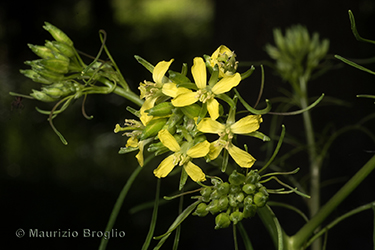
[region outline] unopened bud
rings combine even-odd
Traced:
[[[69,58],[75,56],[75,52],[73,47],[65,43],[57,41],[52,41],[53,46],[58,49],[59,52]]]
[[[228,196],[223,196],[219,199],[218,206],[220,211],[226,210],[228,206],[229,202],[228,198],[226,197]]]
[[[253,204],[245,205],[247,204],[245,204],[243,212],[244,218],[248,218],[252,217],[256,214],[257,208],[257,206]]]
[[[45,78],[33,70],[29,69],[27,70],[21,70],[19,71],[27,77],[33,80],[33,81],[45,84],[50,84],[53,82]]]
[[[254,194],[257,190],[256,185],[252,184],[245,184],[242,188],[243,191],[247,194]]]
[[[254,202],[257,207],[262,207],[266,204],[268,200],[268,196],[265,195],[261,192],[257,192],[254,196]]]
[[[236,211],[232,213],[231,212],[230,219],[234,224],[235,225],[243,219],[244,217],[243,213],[238,211]]]
[[[40,101],[47,102],[52,102],[58,100],[56,99],[51,97],[44,93],[40,91],[32,89],[33,93],[32,93],[29,95]]]
[[[239,173],[238,173],[235,169],[229,177],[229,182],[234,185],[239,185],[243,183],[244,183],[245,179],[245,176],[243,174]]]
[[[142,134],[141,135],[140,140],[144,140],[150,137],[155,136],[156,136],[166,123],[167,121],[167,119],[154,119],[150,121],[144,129]]]
[[[215,229],[225,228],[229,226],[231,222],[230,219],[229,215],[226,213],[220,213],[220,214],[216,216],[215,221],[216,224]]]
[[[62,42],[67,44],[68,45],[73,46],[73,41],[62,31],[53,25],[47,22],[45,22],[45,26],[42,27],[49,32],[53,37],[56,41]]]
[[[34,62],[39,65],[46,69],[58,74],[64,74],[68,73],[69,61],[62,60],[56,59],[41,59],[39,60],[35,60]]]
[[[52,53],[51,49],[44,46],[43,46],[28,44],[28,47],[38,56],[44,59],[47,59],[54,58],[54,54]]]
[[[222,183],[217,186],[217,190],[220,195],[227,195],[229,192],[230,188],[230,184],[226,182]]]
[[[212,192],[212,188],[210,187],[207,187],[203,188],[200,192],[203,201],[206,202],[210,201],[211,197],[210,199],[210,196]]]
[[[207,204],[203,203],[200,203],[197,207],[194,213],[192,214],[194,215],[198,215],[196,216],[202,217],[206,216],[209,212],[207,208]]]
[[[172,114],[172,109],[175,107],[169,102],[165,102],[161,103],[148,110],[144,111],[150,116],[164,116]]]
[[[214,214],[220,212],[219,201],[218,199],[215,199],[211,201],[207,207],[207,208],[211,214]]]

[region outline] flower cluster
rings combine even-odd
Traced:
[[[124,128],[117,124],[114,132],[124,131],[128,139],[125,147],[120,149],[120,154],[138,150],[136,157],[141,167],[144,163],[143,155],[147,146],[147,150],[157,155],[168,152],[172,153],[164,159],[154,171],[155,176],[159,178],[165,177],[177,166],[182,166],[180,188],[185,184],[188,175],[194,182],[202,182],[207,178],[202,169],[192,161],[197,158],[205,158],[207,162],[217,159],[224,149],[223,172],[228,162],[227,152],[241,168],[249,168],[254,164],[255,158],[246,151],[237,146],[233,143],[236,135],[241,134],[252,135],[260,126],[262,119],[260,115],[249,114],[236,122],[236,95],[231,95],[231,90],[238,86],[244,76],[236,72],[238,62],[235,61],[235,54],[226,47],[222,45],[210,56],[194,58],[191,73],[193,80],[192,82],[187,75],[187,68],[185,64],[181,73],[169,70],[173,60],[160,62],[154,67],[143,59],[137,57],[138,61],[152,72],[153,81],[146,81],[139,83],[140,97],[145,100],[139,111],[133,113],[137,115],[140,121],[132,120],[126,120]],[[211,143],[207,141],[206,134],[216,134],[220,137]],[[209,78],[207,71],[211,73]],[[230,113],[225,115],[226,110]]]
[[[201,196],[195,197],[203,201],[197,207],[193,214],[202,217],[206,216],[208,213],[215,214],[219,213],[216,217],[215,221],[216,223],[215,229],[224,228],[228,227],[232,221],[235,225],[244,218],[248,218],[252,217],[256,214],[257,208],[260,208],[264,206],[268,200],[269,195],[265,187],[260,182],[261,177],[256,170],[251,170],[246,176],[234,170],[229,177],[229,182],[224,182],[217,177],[210,180],[213,186],[205,186],[200,192]]]

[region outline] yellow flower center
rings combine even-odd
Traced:
[[[211,92],[213,91],[207,90],[207,88],[203,89],[201,89],[197,91],[197,94],[196,99],[197,97],[199,101],[203,103],[207,102],[209,100],[214,98],[215,96],[215,94]]]

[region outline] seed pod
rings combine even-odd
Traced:
[[[166,123],[167,121],[167,119],[154,119],[150,121],[144,129],[140,137],[140,140],[144,140],[150,137],[156,136]]]
[[[172,114],[172,109],[175,107],[169,102],[165,102],[161,103],[148,110],[144,111],[150,116],[164,116]]]
[[[239,211],[236,211],[232,213],[231,212],[230,219],[234,224],[235,225],[243,219],[244,217],[243,213]]]
[[[193,214],[194,215],[198,215],[196,216],[202,217],[206,216],[209,212],[207,208],[207,204],[203,203],[200,203],[197,207]]]
[[[257,207],[262,207],[266,204],[268,200],[268,196],[265,195],[261,192],[257,192],[254,196],[254,202]]]
[[[244,218],[248,218],[252,217],[256,214],[257,208],[257,206],[253,204],[248,204],[250,205],[245,205],[243,212]]]
[[[215,217],[215,222],[216,224],[215,229],[225,228],[229,226],[231,222],[230,219],[229,215],[226,213],[221,213]]]
[[[243,191],[247,194],[252,194],[256,193],[257,190],[256,185],[252,184],[245,184],[242,188]]]
[[[234,185],[238,185],[242,184],[245,180],[245,176],[243,174],[239,173],[235,170],[234,170],[229,177],[229,182]]]
[[[49,32],[53,37],[56,41],[62,42],[67,44],[68,45],[73,46],[73,41],[62,31],[53,25],[47,22],[45,22],[45,26],[42,27]]]

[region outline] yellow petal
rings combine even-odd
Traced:
[[[237,164],[241,167],[246,168],[251,168],[255,161],[255,158],[245,151],[235,146],[231,143],[230,143],[228,147],[228,151],[231,156]]]
[[[163,129],[158,132],[158,135],[159,139],[162,143],[162,144],[172,151],[175,152],[181,151],[180,150],[180,146],[176,140],[166,129]]]
[[[202,132],[205,133],[210,133],[217,134],[224,131],[225,129],[225,125],[218,122],[209,118],[205,118],[200,121],[201,122],[197,125],[197,129]]]
[[[153,72],[153,79],[155,83],[162,83],[163,78],[165,74],[169,68],[171,64],[173,61],[173,59],[172,58],[169,62],[163,61],[160,62],[154,67]]]
[[[202,142],[197,144],[189,149],[186,154],[192,158],[200,158],[205,156],[209,153],[210,143],[206,140]]]
[[[184,168],[187,173],[191,178],[193,181],[198,182],[198,181],[201,182],[206,180],[205,175],[201,169],[196,165],[189,161],[188,163],[184,165]]]
[[[154,175],[159,178],[161,178],[165,177],[173,170],[174,166],[175,166],[173,162],[174,158],[174,155],[171,155],[166,158],[159,164],[158,168],[153,171]]]
[[[142,106],[140,110],[140,116],[141,114],[140,120],[141,120],[143,125],[145,126],[149,123],[148,122],[152,120],[153,116],[149,116],[146,112],[145,114],[145,110],[151,109],[154,105],[157,98],[150,98],[146,100],[145,101]]]
[[[207,101],[207,109],[209,113],[212,120],[216,120],[219,116],[219,104],[217,100],[213,98]]]
[[[165,83],[164,85],[163,83],[162,92],[163,94],[174,98],[181,94],[191,92],[189,89],[182,87],[176,87],[178,86],[174,83]]]
[[[189,91],[185,93],[183,93],[179,95],[175,98],[171,100],[172,104],[176,107],[181,107],[188,106],[198,101],[198,96],[196,92]]]
[[[214,94],[220,94],[225,93],[229,91],[234,87],[235,87],[240,83],[241,79],[241,77],[239,73],[236,73],[236,74],[222,78],[219,82],[214,85],[211,90]]]
[[[195,57],[194,59],[194,63],[191,69],[192,74],[196,85],[199,89],[203,89],[206,88],[207,83],[207,79],[206,68],[205,64],[202,58],[200,57]]]
[[[136,138],[131,137],[127,140],[126,147],[138,147],[138,139]]]
[[[221,152],[223,148],[223,145],[219,143],[218,143],[220,139],[215,141],[210,144],[210,150],[208,156],[210,160],[213,160],[217,158]]]
[[[231,130],[234,134],[245,134],[253,132],[259,129],[260,125],[260,124],[262,121],[261,115],[249,115],[245,117],[236,122],[237,123],[232,124],[230,128]]]
[[[220,55],[218,54],[222,54],[226,53],[227,55],[231,55],[232,51],[227,47],[225,45],[222,45],[212,54],[211,58],[214,59],[218,59],[216,58]]]
[[[145,141],[141,141],[138,143],[139,151],[137,155],[136,154],[136,159],[137,159],[140,166],[143,167],[144,163],[143,153],[144,149]]]

